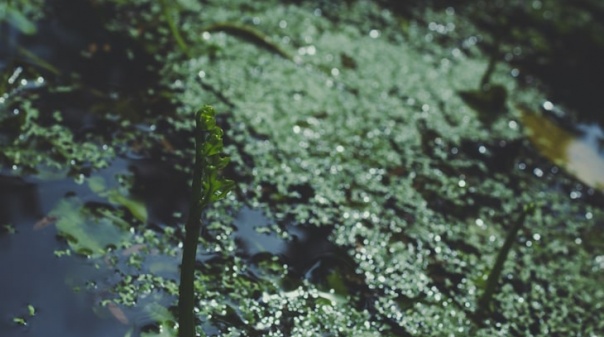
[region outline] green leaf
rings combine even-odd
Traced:
[[[61,236],[66,238],[70,247],[77,253],[89,256],[99,256],[103,254],[108,246],[121,246],[131,237],[124,222],[118,217],[105,214],[101,217],[97,218],[86,209],[80,199],[76,198],[68,198],[60,201],[50,214],[58,218],[56,226]]]
[[[36,33],[36,25],[19,11],[12,7],[9,6],[5,8],[5,13],[0,17],[0,21],[7,20],[11,25],[19,30],[24,34],[28,35],[32,35]]]

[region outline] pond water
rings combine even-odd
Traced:
[[[231,161],[224,174],[238,183],[234,192],[205,211],[196,268],[198,332],[214,336],[467,336],[498,336],[603,335],[604,325],[598,316],[604,300],[604,136],[598,100],[591,96],[601,79],[587,86],[577,74],[604,74],[597,64],[577,64],[604,51],[598,21],[604,9],[597,1],[586,1],[567,8],[557,1],[513,2],[503,7],[485,2],[455,4],[352,1],[230,2],[78,1],[58,0],[0,4],[0,270],[0,335],[5,336],[174,336],[179,269],[193,155],[193,112],[203,104],[215,105]],[[479,306],[490,273],[510,228],[523,219],[488,308]],[[589,40],[563,60],[558,41],[570,41],[581,32]],[[566,12],[580,14],[583,20],[564,26]],[[525,218],[523,208],[535,203],[537,211]]]

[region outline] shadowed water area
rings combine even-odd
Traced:
[[[223,174],[237,183],[234,192],[204,210],[195,277],[197,330],[201,336],[598,336],[604,333],[600,312],[604,309],[604,135],[598,93],[604,74],[599,60],[604,51],[601,3],[587,0],[567,6],[559,1],[466,2],[318,1],[174,1],[30,1],[0,4],[0,336],[175,336],[179,273],[192,174],[194,114],[204,103],[214,105],[231,161]],[[506,242],[512,243],[502,265],[495,267]]]

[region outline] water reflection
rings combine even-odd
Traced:
[[[73,287],[84,287],[88,278],[101,277],[109,273],[107,269],[99,268],[89,261],[76,257],[56,258],[54,251],[66,245],[57,243],[55,229],[35,230],[34,225],[41,217],[53,207],[52,203],[62,197],[67,190],[78,189],[78,185],[55,181],[46,183],[25,179],[0,176],[0,224],[11,224],[17,231],[13,234],[6,233],[0,236],[0,267],[3,271],[3,275],[0,279],[0,330],[3,336],[44,336],[50,331],[59,335],[68,337],[91,336],[123,336],[128,328],[111,318],[99,318],[93,310],[94,304],[97,300],[96,295],[90,292],[75,293]],[[17,325],[13,322],[14,317],[24,318],[26,326]],[[28,305],[35,307],[35,316],[28,313]]]
[[[573,133],[561,127],[551,120],[524,107],[520,107],[521,121],[525,128],[526,135],[539,152],[557,165],[562,167],[587,185],[604,191],[604,154],[601,148],[602,139],[604,139],[604,133],[600,127],[595,124],[578,126],[578,134]],[[540,169],[534,174],[541,177],[544,173]]]

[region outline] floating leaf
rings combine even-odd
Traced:
[[[148,214],[146,206],[144,203],[138,200],[124,195],[117,189],[113,189],[107,190],[105,180],[99,176],[94,176],[88,179],[88,185],[91,190],[102,197],[106,197],[109,202],[123,206],[137,219],[146,224],[148,218]]]
[[[153,303],[145,308],[151,318],[158,322],[161,327],[159,333],[151,332],[142,332],[140,337],[175,337],[177,334],[174,328],[175,320],[173,316],[168,309],[156,303]]]
[[[109,201],[116,204],[120,204],[130,211],[131,214],[137,219],[146,224],[148,218],[148,214],[146,206],[144,203],[138,200],[124,196],[116,190],[111,190],[109,193]]]
[[[108,246],[120,246],[129,239],[130,235],[127,229],[127,225],[117,217],[107,216],[110,214],[103,214],[102,218],[97,218],[86,209],[80,199],[76,198],[68,198],[60,201],[50,214],[57,219],[56,226],[61,236],[65,237],[73,250],[78,253],[89,256],[99,256],[103,254]]]
[[[13,26],[19,30],[24,34],[31,35],[36,33],[36,25],[30,20],[26,17],[18,10],[14,8],[9,5],[0,5],[0,21],[6,20]]]

